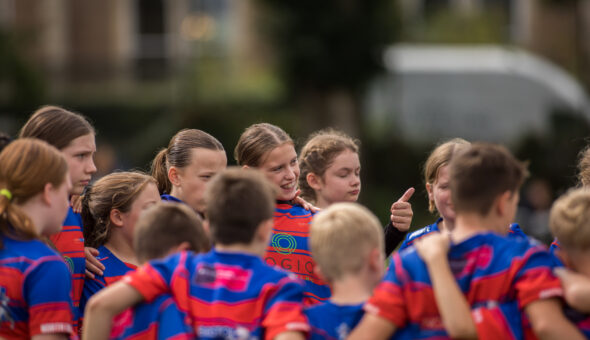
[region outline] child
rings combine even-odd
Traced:
[[[303,198],[320,208],[325,208],[335,202],[356,202],[360,193],[361,188],[359,150],[359,142],[341,132],[331,129],[325,129],[312,134],[302,149],[300,156],[301,174],[299,178],[299,187]],[[385,228],[386,244],[394,246],[385,248],[386,255],[390,254],[397,245],[403,240],[410,225],[413,214],[409,200],[415,190],[411,187],[398,202],[392,203],[390,221]]]
[[[277,190],[275,213],[272,239],[269,243],[265,257],[265,261],[271,265],[276,265],[294,273],[306,282],[305,295],[305,304],[311,304],[327,300],[330,295],[330,290],[326,283],[317,276],[314,271],[315,264],[308,247],[309,224],[313,216],[313,212],[297,205],[292,201],[297,195],[297,186],[300,170],[294,144],[292,140],[287,133],[277,126],[265,122],[248,127],[240,137],[234,152],[234,156],[238,164],[244,168],[257,168],[274,184]]]
[[[311,327],[311,339],[344,339],[360,320],[364,313],[362,307],[365,302],[371,295],[373,290],[382,279],[384,270],[383,241],[382,229],[376,217],[364,207],[353,203],[336,203],[317,215],[311,225],[310,244],[313,256],[317,264],[316,269],[332,288],[332,295],[329,301],[308,308],[305,312]]]
[[[140,213],[152,205],[160,201],[159,195],[155,180],[150,176],[137,172],[116,172],[103,177],[89,187],[82,200],[82,215],[84,226],[84,236],[86,244],[98,250],[98,260],[103,264],[105,268],[103,273],[92,278],[86,278],[81,301],[82,311],[88,299],[99,290],[117,281],[128,272],[136,269],[139,264],[136,253],[133,248],[133,232]]]
[[[210,241],[202,225],[202,221],[194,211],[186,205],[161,202],[151,207],[142,214],[135,227],[134,234],[134,247],[138,261],[142,264],[150,260],[161,258],[182,251],[207,252],[210,247]],[[186,315],[178,310],[177,305],[168,293],[160,296],[150,303],[141,303],[117,316],[111,334],[111,339],[131,339],[140,334],[146,338],[161,339],[175,337],[193,338],[192,328],[185,321]]]
[[[508,238],[498,234],[506,234],[506,226],[514,217],[518,202],[518,190],[527,171],[504,147],[488,144],[475,144],[452,158],[450,165],[450,185],[453,206],[456,216],[454,229],[451,235],[453,243],[447,255],[454,278],[472,308],[494,304],[508,304],[515,301],[520,309],[525,312],[536,335],[542,338],[559,338],[578,339],[582,336],[573,325],[567,321],[561,311],[559,299],[562,293],[558,280],[552,275],[550,257],[543,247],[532,243],[527,238]],[[365,308],[366,314],[361,322],[351,335],[351,339],[383,339],[398,331],[411,338],[447,336],[436,304],[431,282],[425,265],[416,252],[410,248],[395,255],[384,281],[377,288]]]
[[[184,202],[202,215],[205,210],[204,197],[205,188],[209,180],[216,174],[227,167],[227,156],[221,143],[208,133],[195,129],[185,129],[178,132],[171,140],[167,148],[161,150],[152,162],[152,176],[156,179],[162,200]]]
[[[60,256],[39,239],[59,232],[68,210],[68,196],[71,186],[66,160],[57,149],[42,141],[27,138],[15,141],[8,145],[0,154],[0,274],[0,339],[68,339],[73,332],[72,317],[72,305],[70,296],[71,280],[68,268]]]
[[[565,297],[570,307],[566,310],[566,314],[583,331],[586,336],[590,337],[590,293],[589,283],[590,273],[590,193],[588,189],[581,188],[569,192],[558,199],[554,204],[550,213],[550,228],[553,234],[559,241],[561,245],[560,253],[562,261],[572,270],[562,269],[558,273],[564,284]]]
[[[43,140],[60,150],[67,161],[72,184],[70,195],[72,197],[81,195],[84,189],[90,181],[92,174],[96,172],[93,157],[96,150],[94,129],[86,119],[80,115],[55,106],[45,106],[35,111],[20,131],[20,138],[35,138]],[[51,241],[64,258],[72,274],[72,296],[74,307],[74,319],[76,328],[82,312],[79,307],[86,269],[86,259],[81,216],[70,207],[61,232],[51,237]],[[100,272],[100,267],[94,272]],[[88,259],[93,260],[91,254]]]
[[[235,338],[302,339],[309,328],[302,313],[303,284],[286,273],[265,264],[262,257],[270,240],[272,225],[274,193],[272,186],[259,172],[231,169],[218,174],[207,188],[207,220],[215,246],[212,251],[204,255],[181,252],[160,261],[152,261],[124,279],[101,291],[91,299],[86,309],[87,314],[84,335],[99,339],[107,339],[112,316],[132,305],[143,300],[150,301],[164,293],[171,293],[181,310],[187,313],[196,334],[200,339]]]

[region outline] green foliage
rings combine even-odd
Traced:
[[[304,88],[322,90],[338,88],[359,89],[374,75],[382,69],[382,49],[394,40],[396,29],[396,11],[392,0],[334,0],[318,1],[302,0],[296,1],[258,0],[265,8],[268,14],[262,18],[262,29],[269,37],[278,54],[281,71],[290,93]]]

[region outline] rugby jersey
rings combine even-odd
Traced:
[[[491,233],[480,233],[450,247],[448,257],[450,266],[460,288],[473,310],[480,308],[488,309],[515,301],[520,310],[533,301],[562,295],[561,283],[552,273],[552,264],[550,256],[543,246],[527,238],[510,238]],[[387,319],[412,338],[428,339],[447,336],[437,309],[431,283],[426,266],[414,248],[412,247],[394,255],[384,281],[379,285],[365,307],[365,311]],[[505,338],[516,338],[523,321],[515,316],[505,316],[501,319],[510,321],[504,328]],[[494,312],[502,316],[504,310],[500,308]],[[478,329],[487,325],[483,323]]]
[[[576,325],[581,332],[586,336],[586,338],[590,339],[590,314],[580,312],[571,308],[572,307],[567,307],[564,309],[564,313],[569,320]]]
[[[184,203],[183,201],[175,197],[168,194],[163,194],[160,196],[162,201],[169,201],[173,202]]]
[[[124,280],[138,291],[148,303],[163,293],[171,293],[180,310],[188,315],[193,329],[199,339],[237,338],[270,339],[285,331],[298,331],[307,332],[309,328],[302,311],[303,283],[292,275],[266,265],[260,257],[245,253],[223,252],[214,249],[207,254],[195,254],[191,252],[180,252],[162,260],[152,260],[134,272],[128,274]]]
[[[70,271],[72,280],[71,286],[72,288],[72,302],[74,307],[73,311],[74,315],[74,327],[78,328],[80,318],[85,310],[79,308],[84,282],[86,265],[85,261],[84,244],[83,227],[81,215],[73,211],[72,207],[70,207],[66,218],[63,224],[62,230],[57,234],[50,236],[50,239],[62,256]]]
[[[73,334],[72,316],[71,287],[71,273],[60,255],[38,240],[22,241],[2,236],[3,247],[0,251],[0,338],[9,339],[28,339],[35,335],[64,333]]]
[[[274,266],[278,266],[293,273],[305,282],[304,303],[308,305],[328,300],[331,295],[328,285],[314,273],[315,262],[309,249],[308,240],[310,228],[310,223],[313,217],[313,213],[298,205],[293,205],[285,201],[278,201],[275,208],[274,221],[272,233],[272,238],[264,257],[267,264]]]
[[[86,304],[91,297],[93,295],[105,287],[119,280],[128,272],[136,269],[137,266],[122,261],[115,256],[108,248],[103,245],[97,249],[99,253],[97,259],[104,265],[105,269],[102,275],[95,274],[95,279],[87,278],[85,279],[80,306],[80,310],[84,311]]]
[[[559,267],[563,267],[564,265],[560,258],[558,256],[556,251],[561,250],[561,246],[556,237],[551,244],[549,248],[549,251],[553,258],[554,264]]]
[[[137,305],[132,309],[128,309],[116,317],[113,321],[113,328],[109,339],[115,340],[126,340],[171,339],[175,340],[188,339],[195,339],[195,337],[188,319],[185,313],[180,312],[173,299],[170,295],[166,294],[157,297],[152,303],[141,303]]]
[[[364,303],[353,305],[339,305],[327,300],[327,302],[311,306],[305,309],[305,314],[308,320],[310,327],[310,340],[345,340],[348,335],[351,331],[360,321],[364,314],[363,307]]]
[[[431,233],[440,231],[439,227],[439,223],[444,219],[438,218],[436,222],[409,234],[400,246],[398,252],[412,245],[417,240]],[[517,223],[512,223],[509,228],[507,236],[512,237],[527,237]]]

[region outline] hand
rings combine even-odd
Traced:
[[[590,312],[590,278],[588,277],[570,270],[563,267],[556,267],[553,271],[556,276],[560,279],[564,292],[564,297],[567,303],[573,308],[583,312]]]
[[[435,260],[443,258],[446,259],[447,254],[450,246],[450,233],[433,232],[415,241],[414,244],[419,256],[427,263],[431,262]]]
[[[82,210],[82,196],[80,195],[72,195],[70,199],[70,204],[74,212],[79,214]]]
[[[304,199],[299,196],[301,190],[297,190],[296,194],[292,201],[293,204],[302,206],[304,209],[309,210],[314,213],[321,211],[321,209],[304,200]]]
[[[408,202],[416,190],[412,187],[405,192],[399,200],[392,204],[391,209],[390,208],[391,214],[390,219],[394,227],[400,231],[404,232],[409,230],[413,215],[413,211],[410,203]]]
[[[105,268],[103,264],[96,258],[99,254],[98,250],[94,248],[90,247],[85,247],[84,250],[86,261],[85,260],[86,266],[86,276],[89,278],[94,279],[95,275],[102,275]]]

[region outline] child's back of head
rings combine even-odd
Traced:
[[[488,214],[494,202],[498,196],[506,192],[517,193],[527,174],[526,166],[519,161],[503,146],[485,143],[475,143],[470,147],[461,151],[451,160],[450,166],[451,174],[450,187],[454,209],[457,214],[464,213],[474,213],[484,216]]]
[[[367,209],[356,203],[336,203],[317,215],[312,222],[310,233],[310,246],[312,255],[324,278],[331,283],[349,275],[356,275],[366,266],[371,252],[376,251],[380,253],[384,243],[381,226],[377,218]]]
[[[160,202],[151,207],[141,215],[135,227],[134,234],[134,248],[139,262],[142,263],[152,259],[161,258],[181,248],[184,250],[190,250],[198,253],[210,250],[210,240],[203,227],[202,221],[195,211],[186,205],[166,202]]]
[[[258,170],[234,168],[229,168],[216,176],[209,185],[206,192],[207,206],[206,217],[209,224],[213,241],[220,245],[231,245],[238,244],[247,245],[252,243],[259,226],[266,221],[272,220],[274,213],[275,192],[272,184]]]

